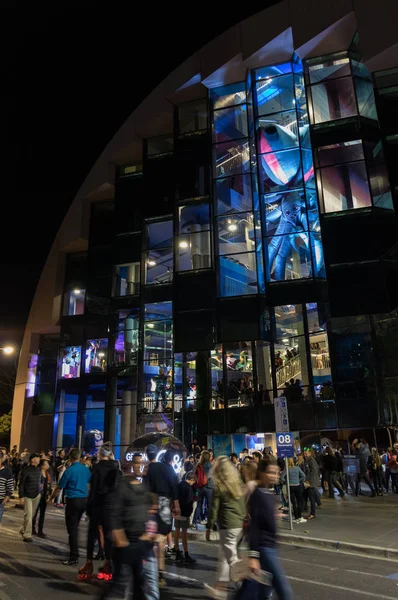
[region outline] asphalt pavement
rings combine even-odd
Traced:
[[[0,600],[80,600],[99,597],[106,582],[78,582],[76,568],[64,567],[61,562],[68,554],[67,538],[64,523],[63,509],[50,507],[48,511],[45,529],[49,537],[45,540],[35,538],[33,545],[22,542],[19,532],[23,514],[21,510],[10,508],[5,513],[0,531]],[[293,589],[295,600],[353,600],[360,598],[387,600],[398,600],[398,562],[390,560],[367,557],[327,550],[290,546],[282,544],[280,550],[283,564]],[[168,563],[166,575],[168,586],[161,591],[161,600],[183,600],[205,598],[203,583],[211,583],[215,580],[216,570],[217,541],[211,542],[191,542],[190,553],[198,562],[192,567],[177,566],[173,563]],[[80,547],[84,548],[87,524],[82,521]],[[82,549],[81,565],[84,561],[84,550]],[[95,563],[97,569],[101,564]]]

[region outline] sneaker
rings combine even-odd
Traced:
[[[205,519],[201,521],[202,526],[203,525],[206,525],[207,524],[207,520]]]
[[[307,522],[307,519],[306,519],[302,517],[300,518],[296,521],[296,522],[300,524]]]
[[[181,551],[177,551],[176,555],[175,560],[177,563],[180,563],[184,562],[184,556],[182,552]]]
[[[193,558],[188,554],[186,554],[184,560],[183,559],[184,564],[192,565],[196,563],[196,560]]]
[[[69,559],[61,562],[65,566],[74,566],[78,564],[78,560],[76,559],[71,559],[71,558]]]

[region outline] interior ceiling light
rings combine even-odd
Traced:
[[[233,232],[237,230],[237,228],[238,228],[236,224],[229,224],[231,225],[227,225],[229,226],[227,227],[229,231]]]
[[[149,328],[154,328],[154,324],[152,323],[148,323],[147,326]]]
[[[75,289],[74,291],[74,295],[75,294],[77,295],[81,293],[81,290],[77,289]]]
[[[156,261],[152,260],[149,260],[147,264],[150,266],[156,266]]]
[[[184,249],[187,248],[188,248],[188,242],[186,241],[180,241],[179,243],[179,247]]]

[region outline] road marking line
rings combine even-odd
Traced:
[[[368,572],[363,572],[355,570],[347,569],[342,569],[345,571],[352,573],[363,575],[367,575],[373,577],[379,577],[384,578],[385,576],[380,574]]]
[[[387,596],[379,594],[373,594],[373,593],[345,587],[332,584],[305,579],[300,578],[292,576],[286,576],[290,580],[295,581],[307,584],[318,585],[318,586],[330,588],[335,590],[339,590],[351,593],[360,594],[364,596],[372,597],[373,598],[377,598],[381,600],[396,600],[396,595],[395,597]]]

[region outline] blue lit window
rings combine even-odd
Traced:
[[[255,79],[257,80],[266,79],[289,73],[292,71],[292,66],[290,62],[265,67],[255,70]]]
[[[257,284],[256,263],[256,253],[235,254],[230,256],[221,256],[219,259],[220,281],[220,294],[222,297],[231,296],[238,296],[256,294],[258,290]]]
[[[213,141],[219,143],[242,138],[248,136],[247,108],[245,104],[237,107],[233,107],[221,110],[215,111],[213,115]]]
[[[216,178],[232,175],[237,175],[250,170],[250,158],[249,143],[247,139],[218,144],[215,145],[213,150],[214,154]]]
[[[212,103],[214,110],[221,108],[225,108],[231,106],[242,104],[246,102],[246,87],[245,82],[235,83],[237,84],[228,85],[224,86],[210,90],[210,99]]]
[[[293,75],[284,75],[277,77],[270,77],[264,80],[256,82],[256,97],[257,115],[265,115],[283,111],[284,110],[290,110],[295,107],[296,102],[293,87]]]
[[[66,379],[76,378],[80,377],[81,359],[81,346],[68,346],[61,350],[61,378]]]
[[[230,177],[216,180],[215,184],[216,206],[217,214],[227,214],[246,211],[252,209],[252,193],[251,174],[245,175],[237,175]]]
[[[172,282],[173,268],[173,224],[171,219],[167,220],[147,223],[146,230],[145,247],[149,250],[144,254],[145,266],[145,284],[163,284]]]

